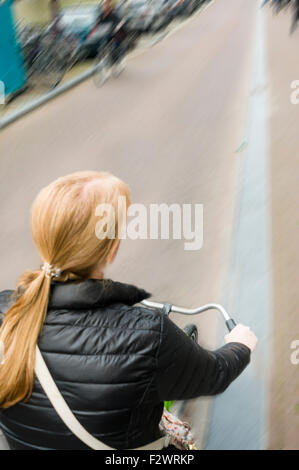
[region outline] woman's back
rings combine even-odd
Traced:
[[[163,410],[163,400],[195,398],[204,395],[214,395],[225,390],[247,365],[250,359],[250,350],[242,343],[229,343],[214,352],[204,350],[162,313],[134,305],[149,296],[145,291],[134,286],[108,280],[90,279],[82,282],[52,283],[48,312],[39,340],[40,349],[56,383],[70,407],[82,425],[92,434],[106,444],[114,448],[125,449],[135,448],[150,443],[160,437],[159,424]],[[12,449],[88,449],[85,445],[74,436],[59,418],[36,379],[30,400],[0,411],[0,425]],[[6,311],[9,291],[0,293],[0,311]]]
[[[88,431],[111,447],[120,448],[131,448],[148,443],[159,437],[159,430],[158,426],[163,408],[163,404],[155,392],[155,385],[152,381],[156,365],[156,357],[160,339],[161,317],[157,312],[131,305],[147,297],[145,291],[131,286],[110,281],[88,280],[80,283],[53,284],[47,317],[39,339],[39,346],[56,383],[70,407],[80,422]],[[32,396],[27,403],[20,403],[1,412],[1,426],[12,448],[17,449],[82,449],[86,448],[66,427],[59,418],[36,380]]]

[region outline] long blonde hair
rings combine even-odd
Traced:
[[[117,240],[119,232],[118,207],[118,196],[126,197],[125,213],[129,204],[129,189],[121,180],[107,172],[84,171],[75,173],[59,178],[40,191],[31,208],[31,228],[34,241],[43,262],[59,268],[62,272],[56,280],[62,282],[70,280],[82,280],[88,278],[93,268],[99,263],[104,263]],[[4,344],[4,362],[0,367],[0,407],[7,408],[19,402],[28,400],[31,396],[34,383],[35,349],[47,312],[51,282],[51,278],[41,269],[25,271],[19,279],[17,285],[15,302],[8,310],[0,330],[0,338]],[[100,203],[110,204],[115,210],[115,229],[116,239],[106,238],[99,240],[95,234],[96,216],[96,208]]]

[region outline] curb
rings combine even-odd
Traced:
[[[2,129],[26,114],[37,108],[41,106],[47,102],[72,88],[88,78],[93,74],[94,70],[94,66],[93,66],[73,79],[58,87],[31,101],[16,111],[12,112],[6,117],[0,120],[0,129]]]

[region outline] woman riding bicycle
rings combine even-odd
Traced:
[[[89,449],[65,425],[56,413],[35,376],[34,370],[37,344],[56,384],[78,421],[94,436],[115,449],[130,449],[149,444],[161,436],[159,425],[163,411],[163,400],[182,400],[221,393],[237,378],[250,361],[250,355],[256,344],[256,338],[249,328],[239,325],[226,336],[226,344],[215,352],[207,351],[194,342],[167,317],[158,311],[135,305],[150,295],[144,290],[134,286],[105,279],[105,268],[115,259],[120,243],[119,236],[130,203],[129,190],[126,184],[111,174],[103,172],[83,171],[59,178],[40,191],[33,204],[31,214],[31,226],[33,238],[42,262],[40,269],[26,270],[20,278],[15,291],[3,291],[0,295],[0,310],[3,314],[0,338],[4,345],[5,355],[0,368],[0,425],[12,449]],[[99,218],[98,206],[102,204],[114,208],[112,212],[108,210]],[[98,236],[99,223],[103,233],[114,232],[116,237]],[[127,202],[118,208],[119,196]]]

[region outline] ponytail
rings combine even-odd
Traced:
[[[18,284],[17,295],[18,297],[16,301],[9,309],[6,314],[2,325],[0,329],[0,338],[4,346],[4,361],[0,367],[0,407],[5,408],[11,407],[20,401],[25,401],[29,399],[33,390],[34,380],[35,350],[39,335],[45,319],[47,311],[51,280],[42,270],[39,271],[26,271],[21,277]]]
[[[59,282],[82,280],[89,277],[92,270],[97,264],[105,264],[115,241],[108,238],[98,239],[95,234],[96,221],[96,209],[100,203],[111,203],[118,218],[112,220],[116,228],[126,214],[129,203],[129,188],[119,179],[107,172],[84,171],[75,173],[59,178],[40,191],[33,203],[31,210],[31,229],[34,241],[41,259],[45,262],[42,269],[34,271],[26,271],[19,280],[14,303],[7,312],[0,330],[0,339],[4,346],[4,361],[0,366],[0,408],[8,408],[19,402],[28,400],[31,396],[34,384],[35,351],[38,340],[47,312],[52,278]],[[126,197],[126,208],[118,208],[119,196]]]

